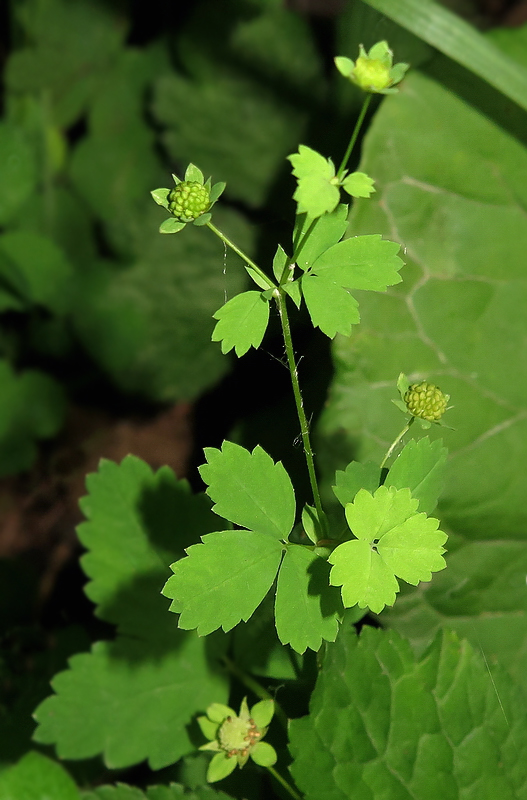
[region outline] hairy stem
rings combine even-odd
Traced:
[[[302,800],[302,796],[298,793],[296,791],[272,766],[266,767],[273,776],[282,786],[290,795],[295,800]]]
[[[408,422],[390,446],[383,459],[380,466],[381,471],[392,454],[394,450],[400,441],[409,430],[415,418],[412,416]]]
[[[336,176],[341,179],[356,141],[370,103],[372,95],[368,93],[365,98],[346,151],[340,165]]]
[[[274,292],[278,308],[281,324],[287,358],[298,417],[300,423],[301,435],[315,507],[319,521],[323,524],[324,517],[316,475],[314,463],[314,457],[310,439],[308,423],[304,408],[294,353],[290,326],[286,303],[286,296],[284,291],[281,287]]]
[[[229,247],[246,262],[253,271],[257,273],[260,278],[265,282],[270,289],[275,288],[275,284],[273,282],[265,273],[262,269],[219,229],[209,221],[207,226],[225,245]]]

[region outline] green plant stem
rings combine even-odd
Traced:
[[[397,445],[404,436],[409,430],[415,418],[413,415],[403,429],[392,443],[389,448],[384,457],[381,463],[380,467],[381,471],[392,454]]]
[[[263,700],[272,699],[274,702],[275,714],[287,731],[288,720],[287,716],[275,698],[254,678],[246,673],[231,659],[227,655],[223,655],[223,661],[229,672],[239,680],[258,697]]]
[[[294,790],[290,784],[271,766],[266,767],[273,776],[283,787],[291,796],[295,800],[302,800],[302,796]]]
[[[269,289],[275,288],[275,284],[273,282],[257,264],[251,259],[231,240],[220,230],[210,222],[206,223],[206,224],[209,229],[218,236],[225,245],[229,247],[249,265],[253,271],[255,271],[262,280],[265,281]]]
[[[286,303],[286,296],[284,291],[281,287],[273,293],[277,303],[282,329],[289,370],[291,378],[297,413],[300,425],[302,440],[315,507],[319,521],[323,525],[325,517],[322,507],[315,469],[313,452],[310,440],[308,423],[303,404],[298,375],[297,366],[295,360],[290,326]]]
[[[371,101],[372,96],[369,92],[365,98],[358,118],[347,148],[338,170],[337,177],[341,179],[358,136],[361,127]]]

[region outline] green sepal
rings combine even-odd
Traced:
[[[219,727],[219,723],[213,721],[207,716],[199,716],[197,719],[198,724],[203,734],[208,740],[213,741],[215,738]]]
[[[168,210],[168,195],[170,190],[166,188],[159,188],[151,191],[151,195],[156,203],[161,206]]]
[[[260,766],[265,767],[273,766],[277,760],[277,754],[273,746],[266,742],[257,742],[251,750],[250,754],[253,761]]]
[[[211,213],[207,212],[202,214],[194,220],[192,224],[199,227],[202,226],[206,225],[210,220],[212,216]]]
[[[174,217],[170,217],[162,222],[159,228],[159,232],[165,234],[171,234],[176,233],[180,231],[185,227],[186,223],[178,221]]]
[[[211,187],[210,194],[210,201],[213,205],[219,198],[227,186],[225,182],[218,182]]]
[[[208,717],[213,723],[220,724],[229,716],[236,717],[236,712],[231,708],[224,704],[218,703],[211,703],[207,708],[206,712]]]
[[[257,727],[261,729],[268,727],[274,714],[275,708],[274,700],[270,699],[266,699],[256,703],[250,710],[250,715]]]
[[[184,181],[186,182],[188,181],[197,182],[203,185],[204,183],[204,176],[202,172],[198,167],[191,163],[187,167],[185,174]]]
[[[208,767],[207,774],[207,781],[210,783],[216,782],[225,778],[233,772],[237,765],[237,761],[235,757],[229,757],[225,752],[219,752],[214,755]]]

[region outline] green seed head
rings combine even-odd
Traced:
[[[449,399],[449,395],[445,395],[439,388],[433,384],[423,381],[420,383],[410,385],[404,396],[404,400],[409,411],[412,415],[426,420],[430,422],[438,422],[446,410]]]
[[[377,59],[373,59],[366,56],[362,56],[357,59],[352,75],[354,82],[365,91],[374,92],[378,92],[391,86],[392,82],[390,75],[390,66]]]
[[[168,207],[170,211],[176,218],[182,222],[191,222],[207,211],[210,206],[210,193],[208,187],[196,181],[184,181],[177,184],[168,194]]]

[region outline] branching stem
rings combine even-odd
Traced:
[[[208,222],[207,226],[225,245],[229,247],[247,263],[251,268],[267,285],[269,289],[276,288],[274,283],[259,266],[220,230],[210,222]]]

